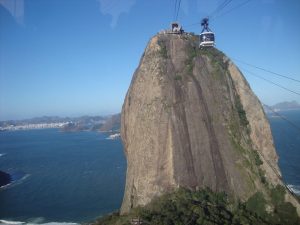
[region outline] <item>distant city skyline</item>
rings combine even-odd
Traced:
[[[62,0],[58,1],[48,0],[39,1],[29,0],[0,0],[0,120],[33,118],[39,116],[61,116],[106,115],[120,112],[129,84],[149,39],[162,29],[167,29],[174,18],[174,8],[175,0],[158,1],[136,0],[121,1],[117,0]],[[275,0],[244,0],[245,4],[240,1],[232,1],[218,14],[211,18],[210,27],[216,34],[216,47],[230,57],[300,80],[300,28],[298,24],[300,20],[300,2],[296,0],[285,1]],[[279,102],[296,100],[299,104],[300,96],[287,91],[251,75],[248,70],[262,77],[296,92],[300,92],[299,83],[272,75],[235,61],[243,73],[255,93],[264,104],[273,105]],[[182,0],[178,20],[187,32],[201,33],[201,25],[193,25],[212,12],[221,4],[224,0]]]

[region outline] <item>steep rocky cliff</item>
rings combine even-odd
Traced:
[[[158,34],[151,39],[137,68],[126,96],[122,111],[121,133],[127,159],[127,170],[125,191],[121,213],[129,212],[131,208],[148,203],[155,197],[180,187],[184,187],[194,190],[207,187],[214,191],[224,191],[235,198],[244,201],[259,191],[269,200],[271,191],[276,185],[282,184],[280,171],[277,164],[278,157],[274,148],[270,127],[260,103],[243,76],[236,66],[222,53],[215,48],[205,49],[198,49],[198,37],[193,35]],[[297,207],[299,214],[299,205],[297,200],[286,190],[285,198]]]

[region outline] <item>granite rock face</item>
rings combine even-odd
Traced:
[[[150,40],[138,67],[135,72],[122,109],[121,122],[121,133],[127,160],[127,170],[125,191],[121,213],[129,212],[131,208],[149,203],[155,197],[180,187],[184,187],[196,190],[207,186],[214,191],[224,191],[238,199],[245,200],[259,190],[267,195],[266,185],[273,186],[281,183],[281,174],[277,164],[278,157],[274,148],[270,127],[258,98],[254,94],[238,68],[222,53],[215,48],[205,49],[198,49],[198,37],[193,35],[158,34]],[[287,192],[287,198],[295,199]],[[299,206],[296,201],[291,200],[295,206]]]

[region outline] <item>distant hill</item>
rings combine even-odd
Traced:
[[[296,109],[300,109],[300,104],[295,101],[289,101],[291,102],[285,101],[287,102],[281,102],[276,104],[272,106],[273,109],[284,110]]]
[[[88,117],[84,119],[78,120],[75,122],[70,122],[65,125],[61,130],[64,131],[84,131],[88,130],[93,131],[112,132],[119,132],[120,129],[121,113],[105,117],[101,117],[101,120],[93,120]]]
[[[281,102],[276,104],[272,106],[264,106],[264,109],[266,113],[272,113],[272,109],[274,111],[282,111],[293,110],[300,109],[300,104],[298,102],[294,101],[283,101],[285,102]]]
[[[120,113],[118,114],[112,115],[111,117],[106,120],[104,124],[100,127],[100,131],[118,131],[120,130],[121,122],[121,115]]]
[[[83,117],[73,118],[71,120],[67,121],[67,124],[62,127],[61,130],[66,132],[79,131],[95,131],[99,130],[101,126],[103,126],[108,118],[110,118],[110,115],[109,117],[97,116],[81,116]]]

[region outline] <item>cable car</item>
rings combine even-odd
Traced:
[[[204,18],[201,23],[201,26],[203,26],[202,33],[201,31],[200,38],[200,42],[199,47],[205,47],[214,46],[215,42],[215,40],[214,33],[209,29],[208,24],[208,18]]]

